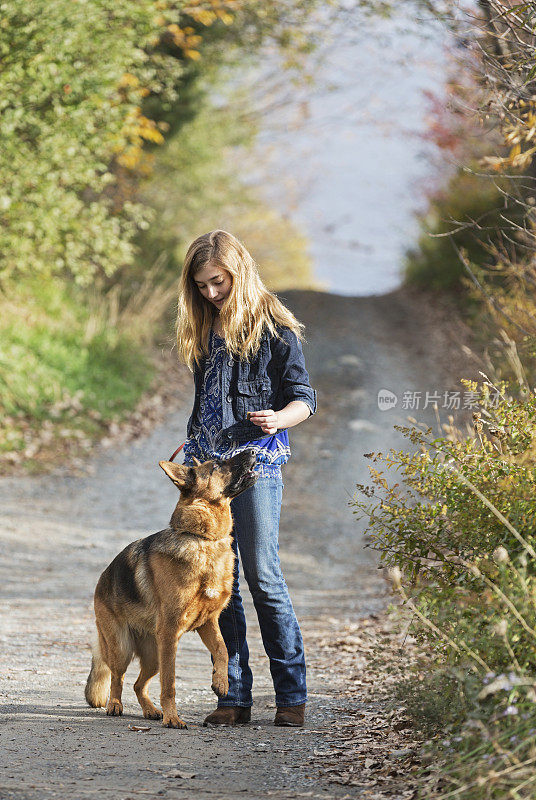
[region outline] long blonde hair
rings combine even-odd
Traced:
[[[295,317],[263,283],[259,275],[257,265],[248,251],[236,237],[224,230],[215,230],[196,238],[187,251],[180,280],[176,330],[178,354],[191,370],[208,351],[209,334],[216,311],[212,303],[203,297],[194,281],[195,274],[209,264],[225,269],[231,276],[232,282],[230,294],[219,312],[228,352],[247,360],[257,352],[265,329],[277,336],[276,324],[288,327],[301,339],[303,326]]]

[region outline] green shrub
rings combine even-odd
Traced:
[[[427,737],[431,737],[449,728],[458,724],[466,718],[468,709],[467,680],[475,680],[473,673],[451,669],[438,669],[424,678],[422,670],[417,674],[410,675],[394,687],[393,695],[397,702],[403,705],[407,714],[411,717],[414,727]]]
[[[2,316],[0,321],[0,413],[4,421],[0,438],[0,453],[22,450],[25,445],[23,432],[40,426],[45,419],[57,426],[65,426],[65,420],[69,420],[70,427],[89,431],[99,427],[94,421],[104,424],[118,419],[133,407],[144,390],[149,386],[153,372],[150,359],[140,339],[111,314],[105,298],[94,295],[93,302],[88,305],[87,297],[81,298],[80,291],[57,279],[24,284],[10,290],[10,300],[2,298]],[[144,326],[142,317],[137,324]]]
[[[416,247],[408,251],[405,260],[405,277],[407,283],[424,286],[438,290],[449,290],[460,289],[462,277],[467,277],[459,257],[453,246],[453,242],[466,253],[469,261],[481,265],[492,263],[493,259],[489,246],[498,245],[502,240],[502,231],[511,227],[502,216],[505,212],[504,197],[491,179],[486,180],[460,168],[450,179],[445,188],[430,199],[428,209],[420,218],[421,231]],[[516,218],[514,213],[506,211],[506,217]]]
[[[159,91],[166,93],[179,79],[184,69],[176,58],[167,57],[167,72],[159,69],[159,57],[150,43],[162,28],[152,0],[106,2],[98,0],[83,3],[64,0],[48,3],[41,0],[8,0],[3,4],[1,57],[2,61],[0,110],[2,142],[0,168],[2,224],[0,228],[0,278],[18,274],[69,274],[87,285],[96,274],[111,275],[119,266],[131,262],[134,254],[131,240],[137,229],[148,225],[151,213],[135,202],[120,202],[112,189],[117,180],[116,160],[125,156],[136,141],[162,140],[162,133],[141,115],[140,107],[145,87],[166,78]]]
[[[179,135],[183,124],[192,120],[206,104],[220,69],[244,61],[269,36],[290,59],[311,48],[304,27],[318,0],[294,0],[283,5],[271,0],[260,5],[250,0],[211,0],[189,3],[184,0],[53,0],[6,0],[2,5],[2,36],[0,42],[0,186],[0,282],[27,275],[66,276],[88,287],[134,265],[140,232],[146,231],[157,215],[139,196],[139,187],[151,173],[155,151],[168,138]]]
[[[358,485],[361,495],[353,500],[358,515],[369,516],[372,546],[379,551],[405,604],[414,612],[416,636],[428,642],[438,674],[429,676],[413,709],[414,716],[428,719],[428,727],[444,728],[449,724],[454,731],[440,773],[458,787],[457,797],[468,799],[504,797],[505,787],[518,786],[526,776],[525,767],[502,774],[502,770],[536,753],[534,735],[536,728],[536,586],[536,398],[532,392],[510,397],[505,382],[499,386],[463,381],[474,405],[475,437],[466,438],[449,425],[443,437],[432,438],[430,429],[398,427],[416,448],[413,452],[391,450],[389,454],[372,454],[371,486]],[[431,713],[436,684],[446,674],[457,675],[459,694],[454,714],[443,702]],[[511,797],[533,797],[536,785],[529,782],[531,791]],[[397,483],[388,482],[385,470],[396,473]]]

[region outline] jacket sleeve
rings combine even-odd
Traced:
[[[303,400],[308,406],[312,415],[317,411],[317,392],[311,387],[308,373],[306,369],[302,346],[300,341],[296,335],[291,329],[284,327],[278,327],[279,337],[273,337],[272,352],[279,370],[283,397],[286,404],[294,400]]]

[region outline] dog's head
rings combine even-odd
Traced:
[[[212,460],[202,463],[196,460],[195,466],[180,465],[167,461],[160,461],[159,465],[181,492],[181,499],[198,498],[212,503],[220,501],[224,498],[232,499],[253,485],[258,478],[253,469],[256,461],[255,451],[251,450],[245,450],[227,460]]]

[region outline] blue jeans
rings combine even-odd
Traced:
[[[278,536],[283,484],[279,477],[266,476],[258,479],[256,484],[231,501],[231,508],[234,520],[233,547],[237,557],[237,544],[244,572],[257,614],[264,648],[269,658],[277,706],[299,705],[306,701],[306,670],[302,637],[280,566]],[[246,623],[243,605],[239,590],[238,557],[235,564],[234,584],[231,600],[220,616],[219,624],[229,655],[229,693],[218,701],[219,706],[251,706],[253,676],[248,662],[249,654],[246,638]]]

